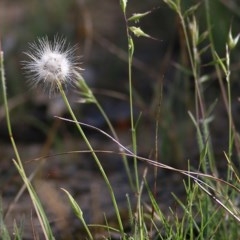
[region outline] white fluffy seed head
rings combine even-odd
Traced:
[[[36,42],[30,44],[30,48],[29,52],[24,52],[29,58],[29,60],[23,62],[26,73],[28,76],[28,81],[30,85],[34,87],[41,86],[44,90],[48,92],[50,96],[58,91],[59,82],[65,89],[70,85],[74,85],[74,83],[77,79],[77,74],[82,69],[77,66],[78,62],[78,58],[74,56],[76,50],[76,46],[71,48],[68,46],[66,46],[66,40],[63,38],[55,37],[53,42],[50,42],[47,37],[40,39]]]

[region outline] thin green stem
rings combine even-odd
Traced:
[[[1,79],[3,95],[4,106],[5,110],[7,126],[9,135],[17,161],[13,160],[13,161],[27,188],[30,196],[37,215],[44,234],[45,238],[49,240],[53,240],[54,238],[47,218],[45,214],[44,210],[38,197],[34,189],[25,172],[19,153],[14,139],[13,136],[10,117],[7,98],[6,82],[5,78],[4,63],[4,58],[2,50],[0,53],[0,63]]]
[[[226,55],[227,62],[226,60],[227,70],[226,78],[227,84],[228,102],[228,111],[229,125],[228,123],[229,128],[228,130],[229,134],[228,155],[228,156],[231,161],[232,149],[232,119],[231,108],[232,110],[231,101],[231,94],[230,77],[231,72],[230,69],[230,54],[227,46],[226,49]]]
[[[87,101],[93,102],[95,104],[102,115],[108,126],[116,141],[120,142],[117,134],[113,127],[111,122],[100,104],[93,94],[91,90],[88,86],[85,81],[82,77],[78,72],[75,72],[76,75],[79,80],[78,84],[81,91],[84,96],[86,97]],[[124,154],[125,152],[123,148],[121,147],[119,147],[119,151],[122,153],[122,157],[125,169],[126,169],[127,174],[130,184],[131,188],[134,189],[134,185],[130,169],[126,155]]]
[[[0,68],[1,70],[1,78],[3,94],[4,105],[6,118],[7,125],[8,131],[12,146],[13,146],[14,152],[19,165],[20,165],[23,170],[23,166],[21,161],[20,156],[18,152],[17,147],[14,140],[12,132],[10,117],[8,105],[7,96],[6,84],[5,77],[4,65],[3,61],[4,57],[3,56],[3,52],[1,52],[1,64]]]
[[[200,76],[200,63],[197,43],[196,38],[198,35],[198,27],[193,27],[193,31],[190,31],[190,35],[188,33],[184,16],[181,11],[180,4],[179,6],[178,13],[181,23],[185,39],[191,67],[195,83],[195,100],[196,118],[198,123],[201,127],[201,136],[203,139],[204,144],[206,144],[207,152],[207,161],[204,161],[204,167],[207,172],[209,168],[208,163],[212,172],[216,172],[212,147],[208,123],[206,120],[206,115],[204,95],[202,89],[202,85],[200,81],[199,82]],[[189,22],[188,25],[193,24],[193,26],[197,26],[193,18],[194,24]],[[190,45],[190,39],[192,39],[192,43]],[[204,149],[200,148],[200,152]]]
[[[132,80],[132,65],[134,49],[134,44],[131,36],[129,30],[128,23],[125,11],[124,13],[124,17],[126,26],[126,32],[128,43],[128,71],[129,91],[129,98],[130,116],[131,128],[132,144],[133,152],[136,156],[137,154],[137,144],[136,131],[134,119],[133,102],[133,92],[132,85],[133,87]],[[135,178],[136,190],[138,194],[139,192],[139,181],[138,168],[137,159],[138,158],[134,157],[134,164]]]
[[[233,124],[232,113],[231,108],[232,110],[231,92],[230,75],[231,75],[230,64],[230,50],[228,46],[226,46],[226,70],[227,68],[226,77],[227,85],[228,103],[228,135],[229,133],[228,140],[228,157],[231,162],[232,153],[233,141],[233,133],[234,135],[233,128]],[[228,179],[231,180],[232,180],[232,172],[229,167],[228,170]]]
[[[123,239],[126,239],[124,234],[124,230],[120,214],[116,200],[114,192],[107,176],[101,164],[101,163],[93,149],[80,124],[78,124],[78,121],[70,105],[66,95],[63,89],[60,81],[57,81],[58,87],[60,91],[62,97],[71,116],[74,121],[77,128],[79,132],[83,138],[93,157],[101,173],[108,188],[114,207],[117,217],[120,229]]]
[[[119,139],[117,134],[112,125],[112,124],[109,119],[105,112],[95,97],[93,95],[94,101],[96,105],[106,122],[109,128],[112,133],[114,138],[119,142]],[[131,173],[128,162],[126,155],[125,156],[124,151],[120,146],[119,148],[119,150],[122,154],[123,153],[122,155],[124,166],[126,170],[127,174],[130,184],[130,185],[132,189],[134,188],[134,184],[133,183]]]
[[[211,43],[210,46],[211,53],[214,60],[214,61],[218,60],[216,58],[215,52],[215,48],[212,31],[211,30],[212,28],[211,23],[210,8],[209,4],[209,0],[205,0],[204,3],[205,3],[206,15],[207,29],[209,30],[208,34],[210,43]],[[225,88],[223,82],[223,80],[220,68],[218,64],[214,64],[219,82],[220,87],[223,99],[226,109],[228,108],[228,100]]]
[[[128,73],[129,93],[129,99],[130,115],[131,127],[132,147],[134,155],[133,159],[134,163],[135,185],[136,183],[135,189],[136,187],[137,200],[138,202],[136,211],[137,215],[137,222],[139,230],[139,236],[141,240],[145,238],[142,237],[144,236],[143,231],[142,222],[143,224],[143,216],[141,208],[141,196],[139,180],[138,167],[138,161],[136,156],[137,154],[137,143],[136,128],[134,119],[133,98],[133,93],[132,72],[132,66],[134,50],[134,43],[129,31],[128,21],[126,15],[125,8],[123,12],[126,27],[126,31],[128,47]]]
[[[231,98],[230,77],[230,62],[227,67],[227,72],[226,76],[227,84],[227,92],[226,90],[223,81],[223,79],[221,71],[219,64],[214,64],[215,67],[218,80],[221,91],[221,93],[223,100],[228,116],[229,126],[228,124],[229,137],[228,135],[229,140],[228,151],[229,159],[231,156],[233,141],[234,139],[235,146],[238,153],[239,155],[239,142],[237,139],[235,133],[234,135],[232,134],[236,132],[234,123],[233,122],[231,110]],[[211,53],[214,61],[217,61],[216,52],[214,43],[213,34],[211,30],[212,29],[211,22],[211,16],[210,11],[209,0],[205,0],[204,3],[205,3],[207,28],[209,29],[208,37],[209,35]]]
[[[195,59],[191,49],[191,45],[189,39],[188,32],[187,34],[186,24],[183,16],[180,9],[178,12],[178,13],[181,23],[184,35],[186,42],[187,49],[193,75],[195,83],[196,95],[195,101],[196,107],[196,117],[199,122],[200,118],[204,119],[205,117],[205,111],[202,96],[200,88],[201,89],[198,79],[199,81],[198,73],[196,65],[197,64],[194,59]],[[199,113],[199,106],[200,108],[200,114]],[[201,114],[201,117],[200,115]]]

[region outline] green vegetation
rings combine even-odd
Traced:
[[[240,157],[240,138],[233,110],[237,91],[232,86],[236,86],[235,73],[239,70],[235,65],[238,43],[240,35],[235,32],[234,20],[227,19],[225,23],[228,29],[217,34],[213,17],[214,7],[220,8],[218,1],[205,0],[193,5],[188,3],[193,1],[165,0],[160,4],[173,13],[174,19],[179,25],[179,36],[177,60],[170,66],[174,69],[171,77],[173,82],[165,92],[164,77],[160,76],[160,80],[155,84],[153,97],[148,105],[137,91],[134,85],[134,65],[136,45],[139,39],[146,39],[149,44],[160,41],[141,27],[141,22],[156,10],[150,10],[145,12],[128,14],[128,0],[120,0],[120,7],[125,25],[128,69],[128,97],[130,117],[130,131],[131,146],[125,146],[121,143],[121,139],[94,93],[80,73],[81,70],[74,65],[72,73],[68,64],[77,64],[73,62],[66,62],[62,69],[52,66],[62,60],[61,56],[70,57],[65,55],[61,44],[66,44],[63,40],[55,42],[55,48],[50,49],[56,54],[50,57],[50,61],[57,61],[48,65],[49,61],[41,63],[42,58],[25,68],[36,76],[35,71],[50,71],[38,73],[35,85],[46,84],[58,92],[62,98],[67,109],[69,118],[56,117],[56,119],[74,126],[87,147],[86,152],[91,155],[107,187],[116,219],[114,224],[105,216],[105,224],[99,223],[90,223],[84,218],[85,214],[78,202],[65,187],[58,191],[67,198],[76,218],[83,224],[82,235],[74,239],[97,239],[96,229],[100,229],[102,239],[146,240],[164,239],[220,239],[240,239],[240,177],[239,173]],[[7,94],[7,76],[4,69],[4,53],[1,51],[1,93],[10,140],[15,154],[13,165],[17,170],[31,199],[45,239],[54,239],[54,233],[47,212],[37,192],[38,185],[32,182],[41,166],[32,175],[27,176],[23,160],[20,154],[14,138]],[[118,150],[107,153],[121,156],[132,193],[126,192],[125,200],[128,207],[128,223],[123,218],[116,197],[117,190],[113,186],[105,169],[99,153],[103,153],[105,149],[96,151],[84,129],[91,129],[116,144]],[[158,172],[163,169],[180,174],[182,178],[179,182],[179,186],[183,184],[186,195],[185,199],[172,192],[175,202],[181,209],[181,213],[170,206],[167,215],[157,197]],[[74,83],[81,98],[81,102],[85,104],[95,104],[97,109],[101,114],[108,127],[107,131],[83,122],[77,116],[65,92],[68,78]],[[154,118],[155,124],[153,131],[153,148],[149,150],[149,157],[142,156],[138,144],[141,127],[144,123],[141,113],[134,113],[136,103],[149,109],[149,118]],[[4,220],[5,214],[1,203],[0,208],[0,231],[1,239],[24,239],[24,223],[12,223],[13,231],[9,231]],[[219,153],[214,143],[215,133],[222,120],[218,118],[217,108],[220,101],[226,115],[226,148]],[[195,159],[184,159],[186,145],[196,141]],[[148,182],[148,168],[154,169],[154,184]],[[38,57],[45,54],[47,44],[43,39]],[[144,189],[148,195],[148,203],[143,198]],[[235,16],[238,16],[229,5],[228,11]],[[140,171],[140,163],[145,165],[144,171]],[[31,61],[36,61],[35,56],[30,54]],[[216,18],[221,16],[216,14]],[[79,149],[79,153],[84,152]]]

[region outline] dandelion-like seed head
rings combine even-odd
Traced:
[[[59,84],[66,89],[70,85],[74,85],[74,83],[77,79],[77,75],[81,69],[81,68],[77,66],[78,62],[78,57],[74,56],[76,51],[76,46],[70,47],[66,43],[65,38],[55,37],[53,42],[50,42],[47,37],[43,38],[39,38],[36,42],[30,44],[30,50],[24,53],[29,57],[29,60],[23,62],[26,72],[28,76],[28,81],[31,86],[35,87],[40,86],[51,95],[59,90]]]

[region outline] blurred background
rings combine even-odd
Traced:
[[[131,147],[128,95],[128,63],[126,29],[123,15],[118,0],[54,0],[48,1],[10,0],[0,0],[0,33],[1,47],[4,52],[8,96],[14,136],[29,175],[36,169],[41,161],[33,161],[34,158],[74,150],[86,149],[72,124],[59,121],[54,116],[69,116],[59,96],[51,98],[38,89],[29,89],[21,62],[27,59],[23,52],[28,51],[29,43],[47,35],[51,40],[57,34],[66,38],[70,45],[77,45],[81,66],[84,70],[82,74],[88,84],[93,90],[113,124],[123,145]],[[133,82],[135,119],[140,118],[138,129],[138,144],[139,154],[146,157],[152,157],[156,143],[156,121],[159,125],[158,136],[159,160],[174,167],[186,168],[189,158],[197,167],[198,151],[194,127],[187,113],[188,109],[194,113],[194,85],[191,75],[179,70],[178,63],[188,68],[187,55],[179,20],[173,11],[160,0],[133,0],[128,2],[127,16],[137,13],[149,11],[152,12],[135,25],[140,26],[142,30],[157,40],[134,37],[135,51],[133,65]],[[97,193],[96,189],[104,189],[104,184],[90,156],[82,154],[69,154],[48,158],[37,175],[35,184],[52,193],[53,203],[57,198],[60,205],[54,208],[52,203],[39,193],[48,209],[52,209],[56,232],[67,224],[63,219],[69,218],[70,211],[64,204],[65,198],[59,188],[64,187],[73,193],[87,214],[87,220],[98,222],[102,211],[111,211],[108,207],[110,200],[106,199],[105,190]],[[1,97],[0,106],[0,190],[4,208],[8,213],[6,218],[10,228],[14,224],[12,219],[30,215],[28,194],[23,194],[17,202],[12,205],[13,200],[22,184],[11,160],[14,156],[9,139],[4,116],[3,101]],[[230,27],[235,37],[240,31],[240,3],[236,0],[210,0],[210,6],[214,43],[219,56],[224,57],[227,38]],[[209,105],[217,99],[214,115],[216,120],[212,126],[212,131],[215,137],[213,141],[217,157],[223,158],[222,151],[226,149],[227,140],[226,136],[227,116],[214,70],[208,63],[212,60],[208,50],[201,60],[203,65],[202,74],[208,74],[212,78],[203,86]],[[85,122],[107,131],[109,131],[101,115],[93,104],[79,104],[79,97],[76,90],[68,90],[69,98],[80,121]],[[118,156],[110,156],[102,155],[103,163],[114,185],[122,186],[119,195],[120,201],[125,201],[125,192],[130,191],[122,163]],[[240,113],[239,102],[239,45],[232,55],[232,81],[234,117],[237,122]],[[117,145],[90,129],[85,129],[95,149],[106,150],[117,150]],[[183,10],[199,2],[201,7],[195,12],[201,33],[206,31],[206,13],[203,0],[182,0]],[[172,191],[175,177],[171,177],[171,181],[167,181],[170,189],[165,192],[164,200],[158,201],[171,203],[171,196],[167,195]],[[74,226],[79,224],[72,220]]]

